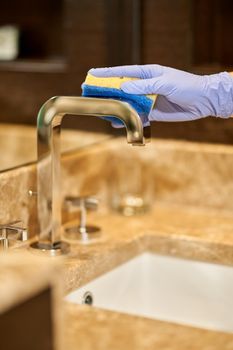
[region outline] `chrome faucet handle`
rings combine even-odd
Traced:
[[[100,236],[100,227],[87,225],[87,209],[93,210],[97,210],[100,201],[96,198],[91,196],[85,196],[75,197],[69,196],[65,198],[65,204],[67,208],[80,208],[80,214],[79,225],[70,226],[65,229],[65,236],[70,239],[80,241],[83,243],[86,243],[93,239],[95,239]]]
[[[85,207],[83,208],[87,209],[97,210],[99,204],[99,200],[97,198],[90,196],[82,196],[78,197],[69,196],[65,197],[65,202],[67,206],[75,207],[80,208]]]
[[[0,246],[4,249],[10,248],[9,247],[9,241],[19,242],[23,242],[27,240],[28,238],[27,230],[26,229],[21,221],[16,221],[0,225]]]

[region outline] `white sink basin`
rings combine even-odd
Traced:
[[[105,309],[156,319],[168,321],[210,329],[229,332],[233,332],[233,267],[218,265],[162,256],[150,253],[144,253],[129,261],[71,293],[66,298],[67,301],[82,304],[84,294],[88,291],[92,293],[93,297],[93,306]]]

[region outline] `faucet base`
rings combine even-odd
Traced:
[[[52,256],[50,257],[60,256],[66,254],[68,254],[70,250],[70,246],[67,242],[61,241],[58,242],[52,245],[50,244],[40,243],[39,241],[35,241],[37,242],[33,242],[30,246],[30,249],[34,251],[36,253],[42,254],[46,256]]]
[[[64,236],[66,239],[72,241],[72,243],[75,242],[83,244],[87,244],[89,243],[96,242],[101,236],[101,230],[99,227],[95,226],[87,226],[83,227],[77,226],[72,226],[74,227],[69,227],[65,229]]]

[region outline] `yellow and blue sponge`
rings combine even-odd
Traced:
[[[122,101],[127,102],[137,111],[141,118],[144,124],[148,124],[148,116],[150,112],[154,105],[156,99],[156,95],[147,95],[129,94],[124,92],[121,88],[121,84],[125,82],[137,79],[138,78],[122,77],[96,77],[90,74],[88,74],[85,81],[82,85],[82,95],[86,97],[92,97],[109,98],[116,99]],[[111,117],[107,117],[104,119],[110,120],[116,126],[122,126],[122,124],[117,118]]]

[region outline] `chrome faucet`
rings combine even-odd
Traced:
[[[39,229],[38,241],[31,244],[32,248],[38,249],[52,256],[63,254],[69,252],[69,244],[61,240],[61,233],[62,229],[61,222],[61,205],[60,166],[60,135],[62,119],[64,115],[94,116],[98,117],[113,116],[119,119],[124,123],[127,133],[127,142],[133,145],[144,145],[150,135],[150,129],[149,125],[144,129],[140,118],[136,111],[127,103],[111,99],[106,99],[79,97],[53,97],[42,106],[38,114],[37,123],[37,150],[38,154],[37,175],[37,205]]]

